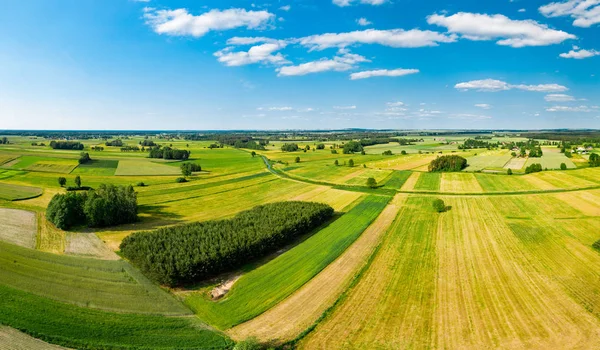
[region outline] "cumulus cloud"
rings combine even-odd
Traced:
[[[232,51],[232,48],[227,48],[219,51],[214,54],[218,59],[218,61],[228,66],[239,66],[258,63],[278,65],[289,64],[290,62],[284,58],[281,53],[273,54],[277,51],[285,47],[285,44],[271,43],[267,43],[252,47],[247,51]]]
[[[416,29],[408,30],[397,29],[383,30],[368,29],[364,30],[342,33],[329,33],[304,37],[296,40],[298,43],[313,50],[321,50],[334,47],[342,48],[356,44],[377,44],[390,47],[399,48],[410,48],[430,46],[436,46],[440,43],[448,43],[456,41],[456,35],[452,34],[445,34],[432,31],[424,31]]]
[[[361,26],[367,26],[372,24],[372,22],[363,17],[356,20],[358,21],[355,22]]]
[[[279,9],[279,10],[286,11],[286,12],[290,10],[291,8],[291,6],[289,5],[283,5],[285,6],[281,6]]]
[[[526,9],[522,8],[517,11],[521,13],[522,13],[526,12]]]
[[[338,5],[336,6],[344,7],[353,5],[357,3],[363,4],[374,5],[374,6],[381,5],[389,1],[387,0],[332,0],[333,4]]]
[[[154,8],[144,8],[144,17],[147,24],[151,26],[156,33],[177,36],[187,36],[200,37],[211,31],[220,31],[243,27],[250,29],[259,29],[264,27],[276,17],[267,11],[248,11],[244,9],[235,8],[221,11],[221,10],[214,9],[199,15],[192,15],[186,9],[164,10],[158,10]]]
[[[592,109],[586,106],[576,106],[574,107],[570,106],[554,106],[546,109],[547,112],[585,112],[585,113],[594,111]]]
[[[492,107],[491,105],[487,104],[476,104],[473,106],[484,109],[488,110],[486,109],[491,109]]]
[[[567,53],[561,53],[559,56],[562,58],[583,59],[600,55],[600,52],[595,50],[589,50],[573,48],[575,49],[571,50]]]
[[[292,66],[285,66],[277,69],[278,73],[278,76],[298,76],[315,73],[330,71],[346,71],[355,68],[357,63],[364,62],[369,62],[369,60],[362,56],[356,54],[346,53],[341,54],[331,59],[323,59]]]
[[[562,2],[554,2],[540,7],[539,12],[547,17],[554,17],[569,16],[574,19],[573,25],[580,27],[589,27],[600,22],[600,0],[569,0]]]
[[[388,102],[386,105],[389,107],[400,107],[405,105],[405,103],[398,101],[396,102]]]
[[[485,79],[483,80],[475,80],[456,84],[454,88],[461,90],[474,90],[488,92],[493,92],[504,91],[514,89],[526,91],[543,92],[563,92],[568,90],[568,88],[564,86],[556,84],[550,84],[528,85],[523,84],[513,85],[503,81],[491,79]]]
[[[553,44],[557,44],[569,39],[576,39],[576,36],[563,31],[551,29],[547,26],[532,20],[513,20],[503,15],[498,14],[492,15],[460,12],[450,16],[439,14],[434,14],[427,17],[427,23],[445,27],[451,33],[460,34],[462,38],[478,41],[485,40],[497,40],[496,44],[518,48],[528,46],[544,46]]]
[[[566,102],[575,101],[575,98],[572,96],[564,94],[549,94],[544,97],[545,101],[552,102]]]
[[[398,77],[413,74],[419,73],[419,69],[396,69],[392,70],[383,69],[379,70],[374,70],[357,72],[350,75],[351,80],[356,80],[369,78],[374,77]]]

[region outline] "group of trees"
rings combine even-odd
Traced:
[[[464,141],[463,145],[459,145],[458,148],[459,150],[476,149],[482,148],[489,149],[494,149],[499,147],[499,143],[498,142],[494,143],[493,142],[485,141],[481,137],[477,137],[474,139],[468,139]]]
[[[71,150],[82,150],[84,149],[84,145],[80,142],[72,141],[54,141],[54,140],[50,142],[50,146],[52,149]]]
[[[600,155],[596,154],[597,153],[592,153],[589,158],[589,166],[592,167],[600,167]]]
[[[153,140],[147,139],[145,139],[139,142],[139,144],[140,146],[145,147],[153,147],[157,145]]]
[[[359,142],[355,141],[349,141],[343,145],[343,153],[346,154],[350,154],[364,151],[363,145]]]
[[[9,141],[7,137],[2,137],[0,140],[0,144],[9,144]]]
[[[429,172],[456,172],[462,170],[468,166],[467,161],[465,158],[455,155],[445,155],[437,158],[430,163],[428,168]]]
[[[541,172],[543,170],[542,165],[538,163],[534,163],[527,167],[526,166],[525,173],[528,174],[537,172]]]
[[[191,176],[193,172],[198,172],[202,170],[200,165],[195,163],[182,163],[181,166],[182,175],[188,177],[186,176]]]
[[[110,141],[106,141],[105,145],[107,146],[118,147],[122,147],[124,144],[122,140],[120,139],[115,139],[117,140]]]
[[[389,155],[389,156],[393,155],[392,151],[390,150],[386,150],[388,151],[385,151],[381,154],[384,155]]]
[[[180,160],[188,160],[191,153],[189,150],[182,150],[174,149],[170,147],[163,147],[159,146],[151,148],[149,153],[149,157],[152,158],[173,159]]]
[[[295,143],[286,143],[280,147],[283,152],[294,152],[299,150],[299,148],[297,144]]]
[[[84,164],[90,162],[92,160],[89,155],[89,153],[85,152],[81,152],[80,154],[80,158],[78,159],[78,163],[80,164]]]
[[[118,186],[101,184],[98,189],[82,193],[74,192],[69,192],[65,194],[58,194],[54,196],[50,202],[46,211],[46,216],[56,227],[66,230],[79,225],[86,225],[90,227],[104,227],[133,222],[137,221],[137,195],[132,186]]]
[[[256,139],[251,136],[245,135],[231,134],[233,135],[220,135],[216,138],[218,142],[222,145],[227,145],[232,146],[236,148],[250,149],[257,150],[265,150],[265,146],[269,144],[269,141],[265,139]]]
[[[229,271],[277,250],[294,239],[311,231],[331,218],[335,210],[326,204],[292,201],[263,205],[238,214],[233,219],[201,222],[163,228],[150,232],[137,232],[125,238],[120,246],[121,253],[149,277],[162,284],[173,286],[196,282],[225,271]]]
[[[93,146],[92,145],[91,150],[96,151],[104,151],[104,147],[100,146]]]

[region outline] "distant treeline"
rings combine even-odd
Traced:
[[[465,158],[455,155],[445,155],[437,158],[430,163],[428,168],[429,172],[457,172],[462,170],[468,166],[467,161]]]
[[[82,150],[84,149],[84,145],[80,142],[72,141],[51,141],[49,145],[50,145],[50,147],[54,149],[71,150]]]
[[[478,139],[477,137],[474,139],[469,139],[465,140],[463,144],[458,146],[458,149],[465,149],[463,150],[470,149],[480,149],[478,148],[493,149],[497,148],[501,145],[497,142],[492,142],[484,141],[485,138],[482,138]]]
[[[110,141],[106,141],[105,145],[107,146],[118,147],[122,147],[124,144],[122,140],[120,139],[115,139],[117,140]]]
[[[149,232],[137,232],[125,238],[120,245],[120,252],[150,278],[164,285],[173,286],[196,282],[226,271],[238,268],[254,259],[262,257],[279,249],[296,238],[307,233],[321,225],[332,217],[334,210],[327,204],[291,201],[262,205],[240,213],[231,219],[201,222],[163,228]]]
[[[182,150],[174,149],[170,147],[161,147],[160,145],[150,149],[149,156],[151,158],[159,158],[173,160],[188,160],[191,153],[189,150]]]
[[[50,202],[46,211],[46,215],[47,219],[60,229],[68,230],[74,226],[85,225],[92,227],[104,227],[133,222],[137,221],[137,196],[132,186],[118,186],[101,184],[97,190],[92,190],[83,193],[71,192],[64,194],[56,194]]]
[[[551,140],[555,140],[567,142],[578,145],[587,143],[594,144],[600,144],[600,131],[575,131],[563,131],[536,133],[527,133],[527,137],[535,139]]]

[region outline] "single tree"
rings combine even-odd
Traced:
[[[567,170],[567,165],[565,163],[561,163],[560,165],[560,169],[563,170]]]
[[[185,165],[187,164],[183,164],[181,167],[181,172],[184,177],[187,177],[192,175],[192,171],[191,167],[187,166]]]
[[[300,161],[300,157],[296,157],[295,159],[295,163],[299,163]]]
[[[368,187],[373,188],[377,187],[377,183],[375,179],[376,178],[370,177],[368,178],[366,183]]]
[[[351,158],[348,162],[348,166],[351,167],[355,166],[354,165],[354,162]]]
[[[405,155],[408,153],[404,150],[402,150],[401,153],[401,155]]]
[[[75,183],[77,188],[80,188],[81,186],[81,178],[79,175],[75,177]]]
[[[513,174],[512,169],[509,168],[507,171],[507,175],[512,175]]]
[[[256,152],[254,151],[253,152],[252,150],[251,155],[253,158],[256,156]]]
[[[513,157],[517,157],[517,156],[516,152],[512,152],[511,155]]]
[[[59,177],[58,180],[59,185],[62,187],[64,187],[66,184],[67,183],[67,179],[64,177]]]
[[[335,166],[338,166],[339,165],[339,161],[337,160],[335,160],[334,163]]]
[[[443,200],[439,199],[435,199],[432,204],[435,211],[436,211],[439,213],[446,211],[446,206]]]

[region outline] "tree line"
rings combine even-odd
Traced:
[[[462,170],[468,166],[467,161],[465,158],[455,155],[445,155],[439,157],[435,159],[430,163],[428,168],[429,172],[457,172]]]
[[[149,232],[137,232],[125,238],[120,245],[120,252],[150,278],[164,285],[173,286],[197,282],[222,272],[229,271],[277,250],[297,237],[306,234],[331,218],[334,212],[333,208],[325,204],[308,202],[291,201],[262,205],[240,213],[231,219],[201,222],[163,228]]]
[[[82,150],[84,149],[84,145],[80,142],[72,141],[56,141],[52,140],[49,145],[52,149],[71,150]]]
[[[183,150],[175,149],[166,146],[162,148],[160,145],[156,147],[150,148],[149,157],[152,158],[173,159],[178,160],[188,160],[191,153],[189,150]]]
[[[83,193],[71,192],[64,194],[56,194],[50,202],[46,211],[46,215],[47,219],[60,229],[67,230],[75,226],[84,225],[91,227],[104,227],[134,222],[137,221],[137,195],[132,186],[119,186],[102,184],[96,190],[92,190]]]

